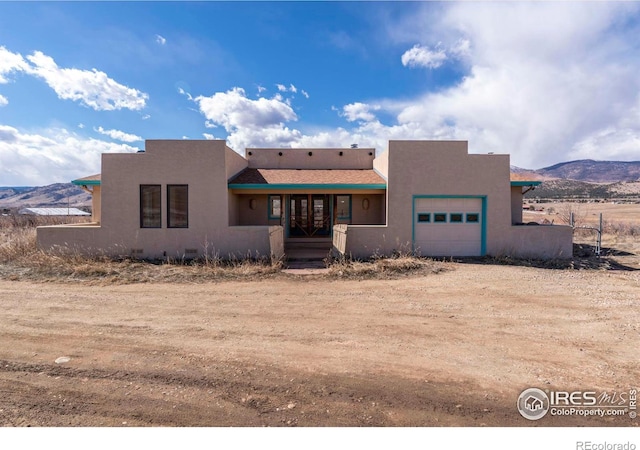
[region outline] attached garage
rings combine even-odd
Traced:
[[[413,202],[413,248],[415,252],[424,256],[481,256],[485,254],[485,225],[486,197],[478,196],[414,196]]]

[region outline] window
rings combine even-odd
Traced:
[[[422,223],[426,223],[431,222],[431,214],[429,213],[418,213],[417,221]]]
[[[281,219],[281,195],[269,195],[269,219]]]
[[[453,223],[462,223],[463,221],[463,214],[461,213],[450,213],[450,222]]]
[[[188,228],[188,185],[167,185],[167,228]]]
[[[338,219],[349,220],[351,219],[351,195],[336,195],[336,209],[335,213]]]
[[[161,185],[140,185],[140,228],[161,228]]]
[[[447,214],[445,213],[434,213],[434,222],[438,223],[442,223],[448,221],[446,220]]]
[[[479,221],[479,214],[477,213],[467,213],[466,216],[466,222],[471,223],[478,223]]]

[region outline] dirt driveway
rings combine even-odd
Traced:
[[[283,275],[262,281],[197,284],[140,284],[113,286],[0,281],[0,424],[7,426],[262,426],[449,426],[519,426],[542,425],[637,426],[640,420],[623,417],[546,417],[534,423],[521,417],[515,404],[522,389],[627,391],[640,383],[640,271],[559,270],[455,263],[444,273],[390,280],[331,280]],[[53,362],[64,355],[69,362]]]

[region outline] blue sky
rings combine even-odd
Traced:
[[[246,147],[347,147],[354,143],[384,151],[390,139],[468,139],[471,153],[510,153],[513,165],[536,169],[569,159],[640,160],[640,4],[621,2],[486,2],[264,2],[0,2],[0,186],[43,185],[99,172],[101,152],[132,152],[144,147],[144,139],[223,139],[241,155]]]

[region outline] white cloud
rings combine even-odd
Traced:
[[[254,100],[247,98],[244,89],[236,87],[226,92],[219,92],[209,97],[199,96],[194,99],[206,119],[205,126],[211,128],[222,125],[228,133],[228,141],[233,148],[239,150],[248,145],[261,145],[283,141],[290,142],[297,133],[290,130],[283,125],[287,122],[297,120],[297,116],[289,104],[278,95],[270,99],[260,98]]]
[[[276,84],[278,91],[282,92],[286,92],[297,93],[298,89],[295,85],[291,84],[287,87],[286,85],[282,84]],[[308,99],[308,94],[302,94],[305,95]]]
[[[144,115],[140,118],[143,120],[147,120],[152,117],[150,116],[152,115],[147,114]]]
[[[265,91],[268,89],[266,88],[261,85],[257,85],[258,96],[259,95],[260,95]]]
[[[101,126],[93,130],[99,133],[110,137],[113,139],[118,140],[129,143],[141,141],[144,139],[139,136],[132,134],[127,133],[122,131],[113,129],[106,130]]]
[[[453,85],[434,92],[426,92],[411,99],[399,101],[379,100],[386,112],[398,118],[395,127],[418,129],[428,137],[444,137],[469,140],[470,151],[481,152],[511,153],[513,164],[523,167],[538,168],[564,160],[582,157],[638,159],[640,128],[638,93],[640,89],[640,67],[637,14],[640,9],[637,4],[599,2],[595,3],[483,3],[461,2],[448,4],[434,12],[432,5],[422,6],[425,14],[417,14],[402,24],[394,24],[401,32],[392,32],[390,36],[398,41],[445,42],[439,47],[450,58],[464,60],[466,75]],[[421,50],[416,50],[414,55],[408,55],[403,62],[420,61]],[[438,59],[425,57],[422,65],[437,64]],[[433,48],[418,46],[432,52]]]
[[[207,140],[214,140],[216,139],[213,134],[207,133],[203,133],[203,137]]]
[[[8,99],[2,95],[0,95],[0,107],[8,105]]]
[[[308,99],[309,98],[309,94],[304,90],[301,90],[301,92],[304,97]]]
[[[78,128],[83,129],[85,128],[85,125],[83,123],[79,123],[78,126]]]
[[[59,182],[68,182],[73,179],[100,172],[101,154],[107,152],[134,152],[139,149],[125,144],[117,144],[79,136],[64,129],[56,128],[37,133],[29,133],[7,125],[0,125],[0,179],[4,185],[43,185]]]
[[[181,87],[178,87],[178,93],[185,96],[190,100],[192,100],[193,99],[190,93],[186,91]]]
[[[434,69],[441,66],[447,58],[445,51],[441,49],[432,50],[417,44],[402,55],[401,59],[403,66],[416,67],[424,67]]]
[[[157,43],[161,45],[165,45],[167,41],[164,37],[158,34],[156,34],[155,37]]]
[[[56,92],[59,98],[77,101],[96,110],[115,110],[124,109],[139,110],[145,107],[148,95],[138,90],[123,85],[108,77],[106,73],[94,69],[90,70],[83,70],[72,68],[59,68],[53,59],[38,50],[26,58],[34,65],[24,70],[28,73],[41,78]]]
[[[0,84],[4,84],[10,82],[6,77],[6,75],[16,72],[23,72],[28,68],[28,64],[20,54],[11,52],[4,47],[0,45]]]
[[[295,129],[290,124],[298,119],[290,100],[277,95],[270,99],[249,100],[240,88],[195,99],[206,119],[205,127],[225,127],[230,147],[240,151],[248,146],[299,147],[347,147],[352,143],[384,150],[391,139],[468,139],[471,152],[510,153],[512,164],[522,167],[537,168],[564,160],[582,158],[607,159],[638,159],[640,144],[640,47],[637,40],[640,24],[627,18],[637,16],[640,5],[621,3],[482,3],[460,2],[434,7],[430,4],[421,5],[429,14],[416,14],[406,23],[394,24],[403,34],[390,37],[403,43],[421,42],[405,59],[406,65],[424,66],[454,63],[464,75],[441,88],[420,93],[412,98],[394,99],[373,99],[330,108],[345,118],[346,127]],[[290,92],[290,86],[279,84],[278,89],[281,94]]]
[[[370,105],[363,103],[359,102],[355,102],[344,106],[342,114],[349,122],[358,121],[356,120],[367,121],[372,121],[375,119],[375,115],[371,111],[380,109],[380,105]]]

